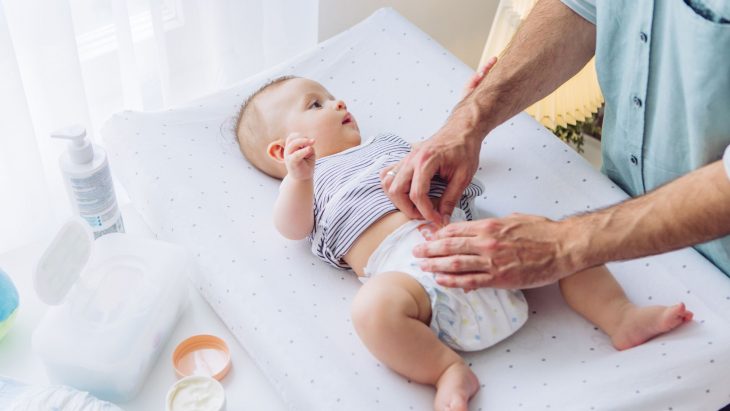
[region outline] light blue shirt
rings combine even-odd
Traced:
[[[632,196],[638,196],[705,165],[721,159],[730,142],[730,0],[562,0],[566,5],[597,27],[596,66],[600,85],[606,101],[602,139],[603,172]],[[730,236],[694,247],[728,275],[730,275]]]

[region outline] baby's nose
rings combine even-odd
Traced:
[[[346,104],[341,100],[337,100],[335,106],[336,110],[346,110],[347,108]]]

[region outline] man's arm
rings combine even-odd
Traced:
[[[573,264],[578,267],[590,267],[610,261],[623,260],[657,254],[708,241],[730,233],[730,181],[721,160],[697,170],[645,195],[594,213],[570,217],[563,222],[577,237],[568,247],[568,252],[578,258]]]
[[[424,218],[440,223],[443,215],[450,215],[455,205],[477,169],[481,142],[486,134],[498,125],[548,94],[571,77],[585,65],[594,53],[596,31],[595,26],[578,15],[558,0],[541,0],[535,6],[495,66],[474,91],[458,104],[444,126],[429,140],[399,163],[395,177],[388,184],[387,194],[399,209],[412,218]],[[431,179],[437,173],[449,182],[437,212],[427,197]]]
[[[595,53],[596,37],[596,29],[594,25],[573,11],[559,0],[540,0],[534,7],[500,57],[499,62],[474,92],[457,105],[448,123],[455,121],[463,121],[473,129],[471,138],[481,140],[494,128],[552,92],[582,69]]]
[[[525,288],[549,284],[578,271],[612,261],[629,259],[661,253],[696,244],[730,234],[730,180],[720,160],[682,177],[643,196],[591,213],[574,216],[557,222],[541,217],[514,214],[504,218],[451,224],[437,233],[438,240],[423,244],[413,251],[415,256],[428,258],[420,266],[425,270],[444,274],[437,275],[437,281],[444,286],[466,288],[489,287],[512,288]]]

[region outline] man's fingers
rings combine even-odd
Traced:
[[[397,164],[395,164],[384,168],[380,170],[379,175],[381,183],[382,188],[384,192],[388,193],[395,174],[389,172],[397,169]]]
[[[451,216],[452,212],[468,184],[468,180],[463,174],[459,173],[454,176],[448,183],[446,188],[443,194],[439,200],[439,212],[441,216]]]
[[[437,165],[433,162],[426,161],[416,168],[412,178],[409,196],[410,201],[417,207],[418,211],[425,219],[438,224],[442,224],[441,216],[434,207],[428,195],[430,190],[431,182],[437,171]]]
[[[400,163],[396,163],[383,168],[379,171],[379,176],[382,182],[386,180],[393,179]]]
[[[490,224],[490,220],[480,220],[476,221],[464,221],[451,223],[435,232],[435,239],[443,239],[451,237],[473,237],[479,235],[483,228],[482,226]]]
[[[414,247],[413,256],[420,258],[425,258],[444,257],[458,255],[474,255],[479,254],[479,245],[473,238],[463,237],[456,237],[424,242]]]
[[[497,62],[497,56],[493,56],[489,59],[488,59],[479,71],[480,72],[482,73],[482,76],[487,74]]]
[[[467,84],[463,87],[461,98],[463,99],[467,97],[477,86],[481,80],[479,73],[475,73],[470,79]]]
[[[420,262],[420,267],[423,271],[443,273],[463,273],[484,272],[488,271],[491,265],[487,259],[477,255],[455,255],[446,257],[430,258]]]
[[[451,275],[438,273],[435,277],[437,283],[444,286],[453,288],[472,289],[483,287],[493,279],[493,276],[485,272],[476,272],[474,273],[468,273]]]
[[[399,163],[400,165],[398,171],[391,181],[389,189],[387,192],[389,197],[399,210],[406,214],[410,219],[420,219],[422,217],[418,210],[410,199],[409,195],[411,179],[413,176],[413,169],[405,159]]]
[[[483,66],[472,75],[464,88],[462,98],[464,98],[475,89],[496,63],[497,61],[497,57],[491,57]]]
[[[467,91],[470,92],[481,82],[486,73],[485,69],[483,69],[475,72],[471,77],[468,83]]]

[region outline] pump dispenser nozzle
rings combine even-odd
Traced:
[[[74,125],[56,131],[50,134],[52,138],[60,138],[70,140],[68,146],[68,154],[72,163],[79,164],[83,164],[91,162],[94,156],[93,148],[92,146],[86,137],[86,131],[84,127],[79,125]]]

